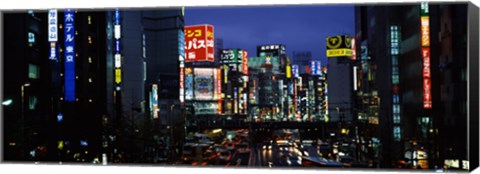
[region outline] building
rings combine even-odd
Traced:
[[[374,100],[373,104],[379,102],[378,114],[379,118],[379,127],[378,132],[382,146],[381,167],[398,167],[402,160],[407,164],[402,167],[411,167],[432,168],[444,165],[445,159],[452,158],[460,160],[467,160],[466,130],[453,129],[453,125],[461,127],[465,125],[466,113],[466,77],[466,41],[461,38],[466,38],[466,4],[452,4],[438,5],[423,3],[414,5],[390,6],[372,6],[356,8],[356,24],[358,43],[361,43],[361,50],[365,50],[361,55],[360,63],[362,72],[368,74],[366,78],[362,75],[362,83],[363,100],[367,96]],[[362,112],[373,106],[371,101],[369,106],[362,108]],[[456,138],[455,145],[449,143]],[[454,156],[450,156],[452,151],[456,151]],[[378,96],[373,93],[378,89]],[[449,120],[454,116],[456,121]],[[449,27],[454,24],[459,27]]]
[[[12,74],[6,76],[5,97],[12,97],[15,104],[12,110],[7,109],[4,115],[6,120],[12,119],[17,125],[7,126],[6,130],[15,136],[6,135],[8,152],[12,152],[16,154],[6,154],[6,160],[82,161],[92,161],[96,158],[101,158],[103,152],[102,143],[103,128],[102,119],[106,117],[106,74],[105,47],[106,43],[105,24],[105,12],[64,10],[64,11],[34,12],[9,14],[5,14],[5,32],[17,34],[6,34],[8,40],[16,40],[11,44],[5,45],[5,74]],[[19,113],[23,116],[19,119],[11,118]],[[16,74],[10,73],[18,71],[20,66],[20,73]],[[14,57],[20,57],[23,59],[11,59]],[[18,67],[13,70],[9,67]],[[18,38],[29,38],[24,40]]]
[[[291,54],[293,54],[292,59],[293,64],[299,65],[299,73],[302,74],[307,73],[307,67],[312,59],[311,52],[309,51],[295,51]]]

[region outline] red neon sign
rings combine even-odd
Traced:
[[[185,26],[185,46],[186,62],[199,61],[209,61],[214,62],[214,40],[213,25],[196,25],[194,26]]]

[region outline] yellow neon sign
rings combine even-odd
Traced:
[[[115,69],[115,82],[117,83],[121,83],[121,69]]]
[[[336,57],[349,56],[351,57],[353,53],[354,52],[350,49],[333,49],[331,50],[327,50],[327,57]]]

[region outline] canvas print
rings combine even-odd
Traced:
[[[468,3],[445,3],[420,2],[399,4],[285,5],[206,6],[142,8],[80,9],[46,9],[3,11],[2,36],[2,148],[3,163],[36,163],[106,165],[153,165],[234,168],[271,168],[365,170],[381,170],[468,171],[478,166],[478,149],[472,151],[469,143],[479,140],[469,139],[469,77],[476,74],[469,74],[469,13],[473,6]]]

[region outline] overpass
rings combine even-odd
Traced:
[[[330,122],[326,123],[321,121],[308,121],[304,122],[292,121],[270,121],[258,122],[246,121],[243,119],[234,120],[236,119],[229,120],[225,119],[219,120],[197,120],[188,122],[186,126],[188,130],[195,131],[200,131],[210,129],[271,129],[269,130],[278,129],[303,129],[307,130],[310,129],[333,128],[338,128],[338,122]]]

